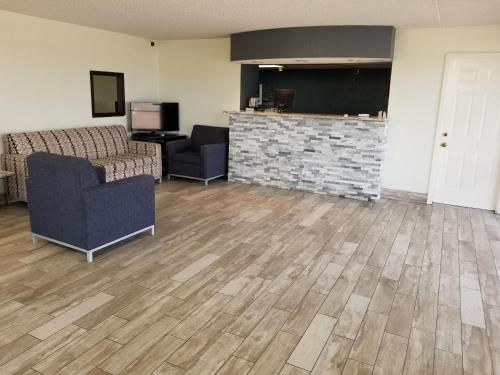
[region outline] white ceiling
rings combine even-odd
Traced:
[[[144,37],[157,40],[219,37],[238,32],[279,27],[323,25],[392,25],[403,28],[500,24],[500,0],[0,0],[0,9],[72,23],[110,30]]]

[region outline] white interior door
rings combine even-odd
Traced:
[[[431,178],[430,201],[462,206],[492,210],[496,208],[499,188],[500,168],[500,53],[479,53],[475,54],[452,54],[447,57],[442,92]]]

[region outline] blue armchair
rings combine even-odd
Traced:
[[[168,179],[172,176],[182,177],[201,180],[207,185],[208,181],[227,175],[228,163],[229,128],[200,125],[194,125],[190,139],[169,142],[167,146],[168,164]]]
[[[97,172],[88,160],[76,157],[36,152],[27,157],[28,180],[27,185],[29,202],[28,204],[33,241],[40,239],[48,240],[86,253],[88,262],[92,262],[94,252],[144,231],[149,231],[154,235],[155,212],[154,177],[144,175],[132,177],[108,183],[100,183]]]

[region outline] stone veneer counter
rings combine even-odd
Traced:
[[[336,195],[365,200],[378,199],[381,194],[381,172],[386,143],[386,120],[370,118],[344,118],[339,116],[298,114],[257,113],[236,111],[229,113],[230,140],[229,153],[229,181],[232,181]]]

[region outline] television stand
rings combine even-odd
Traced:
[[[148,141],[146,140],[163,139],[174,140],[183,139],[187,138],[187,136],[176,133],[164,133],[157,131],[152,131],[148,132],[136,132],[132,133],[132,139],[135,140],[143,140]]]
[[[165,176],[168,174],[168,165],[167,152],[166,150],[168,142],[185,139],[189,138],[185,135],[179,134],[173,134],[154,132],[137,132],[131,134],[131,139],[135,141],[157,143],[161,145],[162,161],[162,175]]]
[[[145,132],[144,135],[149,136],[161,136],[161,137],[165,135],[167,133],[163,133],[159,131],[151,131],[148,133]],[[140,133],[135,133],[138,134],[142,134]]]

